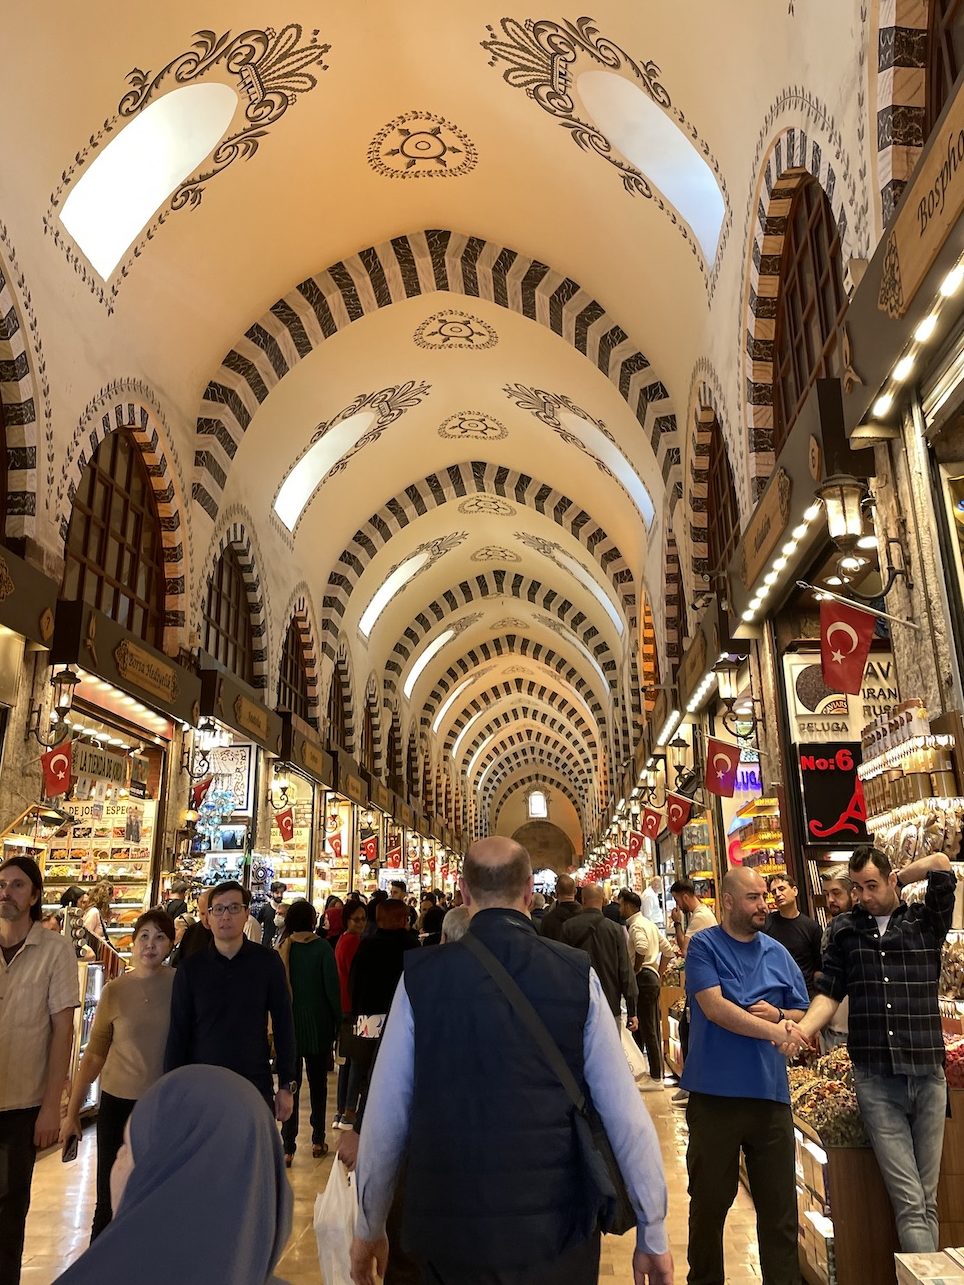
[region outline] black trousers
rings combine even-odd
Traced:
[[[686,1109],[689,1138],[687,1157],[690,1201],[688,1251],[689,1285],[724,1285],[723,1235],[725,1219],[738,1190],[740,1151],[744,1154],[751,1195],[756,1209],[758,1244],[764,1285],[799,1285],[793,1127],[789,1105],[760,1099],[716,1096],[691,1091]]]
[[[298,1054],[296,1065],[296,1079],[299,1086],[294,1095],[292,1115],[282,1125],[282,1137],[285,1154],[294,1155],[297,1148],[297,1137],[299,1129],[300,1105],[303,1089],[303,1071],[308,1083],[310,1102],[310,1120],[313,1145],[319,1145],[325,1142],[327,1104],[327,1083],[329,1056],[326,1052],[311,1054]]]
[[[647,1054],[651,1078],[662,1081],[663,1067],[660,1025],[660,994],[661,986],[658,974],[648,968],[643,968],[636,975],[638,990],[637,1009],[638,1029],[635,1033],[635,1039],[638,1047]]]
[[[601,1239],[599,1233],[579,1244],[554,1261],[521,1269],[496,1270],[474,1267],[469,1263],[450,1266],[427,1262],[423,1268],[422,1285],[598,1285]]]
[[[30,1203],[30,1194],[36,1151],[33,1140],[34,1130],[39,1106],[20,1110],[0,1111],[0,1281],[5,1285],[19,1285],[24,1241],[25,1225]]]
[[[96,1124],[97,1162],[96,1167],[96,1203],[91,1232],[91,1243],[105,1229],[112,1219],[112,1205],[110,1187],[110,1176],[113,1165],[122,1144],[126,1123],[136,1104],[136,1100],[124,1099],[102,1091]]]

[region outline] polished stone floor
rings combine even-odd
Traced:
[[[57,1151],[46,1154],[37,1163],[27,1234],[22,1285],[51,1285],[61,1271],[80,1254],[87,1242],[93,1207],[94,1163],[93,1134],[91,1130],[76,1162],[64,1166]],[[303,1144],[289,1172],[294,1192],[294,1226],[291,1241],[277,1271],[291,1285],[320,1285],[312,1221],[315,1194],[326,1184],[331,1159],[313,1160],[310,1155],[310,1138],[303,1133]],[[653,1117],[661,1142],[670,1192],[669,1232],[677,1267],[677,1285],[685,1282],[687,1207],[685,1160],[686,1132],[684,1113],[671,1107],[669,1089],[664,1093],[646,1093],[643,1098]],[[761,1281],[752,1203],[742,1186],[726,1227],[727,1283],[743,1285]],[[604,1238],[600,1281],[632,1282],[633,1232],[624,1238]]]

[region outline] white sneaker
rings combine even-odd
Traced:
[[[332,1129],[339,1129],[343,1118],[340,1113],[336,1113],[332,1121]]]
[[[685,1090],[681,1089],[672,1095],[671,1101],[674,1106],[684,1106],[688,1101],[689,1093]]]

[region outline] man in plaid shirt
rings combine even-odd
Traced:
[[[856,850],[848,863],[856,902],[852,911],[839,914],[830,924],[815,998],[799,1024],[787,1023],[788,1035],[796,1030],[811,1040],[830,1020],[846,995],[850,1001],[848,1044],[859,1107],[894,1209],[901,1249],[905,1252],[934,1252],[938,1246],[937,1192],[947,1101],[944,1067],[945,1053],[937,996],[943,943],[952,921],[956,878],[944,853],[926,857],[894,872],[885,853],[871,847]],[[927,879],[924,900],[905,905],[899,897],[900,887]]]

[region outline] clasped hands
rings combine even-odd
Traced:
[[[752,1015],[777,1024],[780,1030],[771,1041],[786,1057],[790,1058],[812,1047],[810,1039],[795,1020],[786,1017],[781,1022],[778,1009],[764,1000],[749,1006],[747,1011]]]

